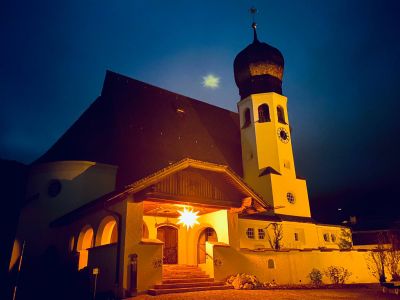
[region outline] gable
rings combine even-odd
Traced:
[[[216,173],[211,171],[192,168],[188,168],[172,174],[134,195],[135,200],[160,201],[172,201],[186,203],[193,203],[210,206],[221,207],[240,207],[244,198],[248,196],[244,193],[235,187],[226,174],[220,173]]]

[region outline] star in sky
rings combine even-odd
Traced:
[[[203,86],[207,88],[214,89],[218,88],[219,86],[220,78],[212,74],[209,74],[203,77]]]

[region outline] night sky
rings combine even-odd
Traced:
[[[260,10],[256,17],[259,39],[280,49],[286,59],[282,93],[288,97],[289,116],[292,127],[297,173],[307,179],[314,214],[321,215],[324,220],[343,218],[350,214],[367,215],[399,215],[399,177],[400,39],[400,1],[394,1],[107,1],[5,1],[0,9],[0,158],[30,163],[46,151],[75,121],[100,93],[106,69],[111,70],[166,89],[235,111],[239,95],[233,79],[233,61],[236,55],[252,41],[251,17],[248,9],[254,5]],[[218,89],[203,87],[203,77],[211,74],[220,78]]]

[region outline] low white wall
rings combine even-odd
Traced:
[[[244,273],[256,275],[259,280],[263,282],[269,282],[274,281],[278,284],[305,284],[310,283],[308,275],[313,268],[317,268],[322,272],[332,265],[347,268],[352,274],[346,283],[370,283],[377,282],[377,279],[372,275],[367,266],[368,252],[350,251],[343,251],[335,250],[327,252],[318,250],[306,251],[295,250],[285,251],[275,251],[255,252],[247,250],[236,250],[230,247],[215,245],[213,248],[214,274],[216,280],[223,280],[231,275],[239,273]],[[268,261],[271,258],[274,262],[275,268],[268,268]],[[323,280],[324,283],[330,283],[329,279],[324,275]]]
[[[109,244],[105,245],[87,249],[89,252],[88,267],[91,275],[94,268],[99,268],[99,273],[97,279],[97,292],[104,292],[109,291],[113,292],[115,288],[116,257],[117,249],[117,244]]]

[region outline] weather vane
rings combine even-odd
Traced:
[[[253,23],[252,26],[254,29],[255,25],[256,27],[255,16],[258,12],[257,8],[255,8],[254,6],[249,9],[250,13],[252,15],[252,19]]]

